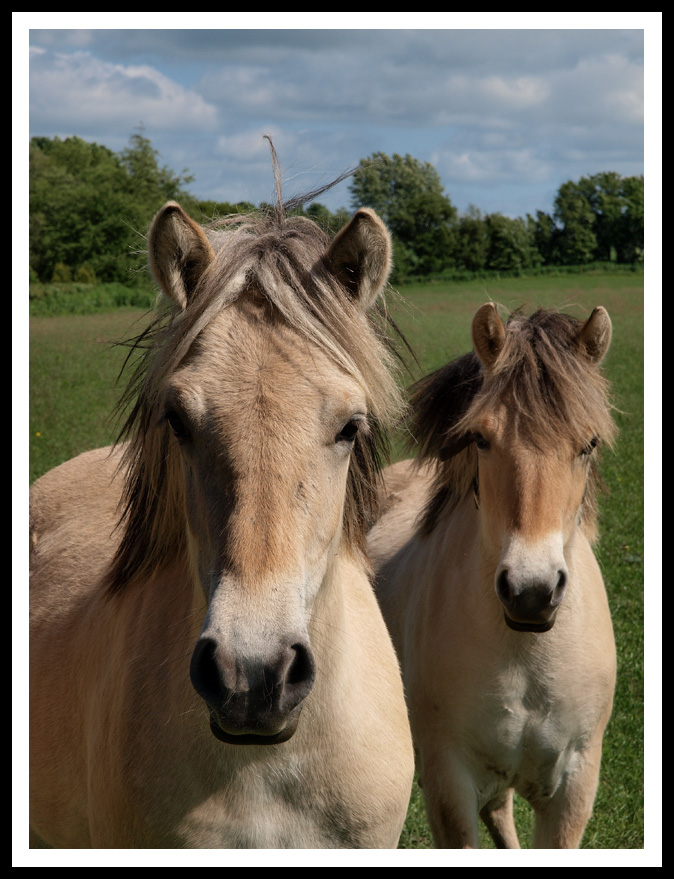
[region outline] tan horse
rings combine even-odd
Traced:
[[[413,434],[420,444],[419,466],[406,461],[385,470],[388,489],[387,508],[369,536],[378,596],[401,662],[428,817],[437,847],[477,848],[480,814],[498,847],[519,847],[513,816],[513,789],[529,801],[536,813],[535,848],[578,847],[592,809],[598,780],[603,733],[612,708],[616,661],[612,626],[603,581],[590,544],[595,536],[596,445],[612,441],[615,429],[599,364],[610,344],[611,326],[607,312],[599,306],[585,323],[555,312],[539,311],[528,319],[515,315],[504,327],[492,303],[477,311],[472,328],[474,351],[419,382],[412,393]]]
[[[361,209],[331,243],[311,221],[276,213],[204,231],[174,202],[155,216],[148,238],[151,270],[168,298],[167,309],[136,347],[146,349],[128,395],[136,399],[119,446],[85,453],[39,478],[31,492],[31,839],[33,846],[119,848],[319,848],[396,847],[406,814],[414,768],[412,743],[397,659],[374,595],[364,550],[366,526],[373,521],[380,441],[401,406],[391,349],[377,324],[375,302],[389,275],[391,241],[375,213]]]

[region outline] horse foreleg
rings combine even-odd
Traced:
[[[520,847],[513,815],[513,792],[512,788],[490,801],[479,813],[489,832],[492,839],[497,848],[505,848],[514,849]]]
[[[578,755],[578,762],[573,771],[569,773],[548,803],[532,802],[536,815],[535,829],[533,843],[533,848],[579,848],[584,831],[592,812],[598,782],[601,757],[601,746],[592,750],[587,750]]]
[[[471,777],[461,766],[455,764],[445,756],[435,760],[422,760],[421,782],[429,825],[437,848],[456,848],[475,849],[479,847],[478,824],[478,807],[475,786]]]

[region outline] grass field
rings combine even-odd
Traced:
[[[582,318],[597,304],[605,305],[613,321],[613,343],[604,365],[613,385],[620,435],[614,454],[605,454],[601,470],[609,492],[602,502],[601,537],[597,553],[606,582],[618,646],[618,681],[613,714],[606,734],[602,775],[593,816],[582,846],[597,849],[639,849],[644,847],[644,675],[643,662],[644,536],[643,429],[644,371],[643,275],[603,274],[494,280],[447,285],[433,284],[401,287],[401,301],[392,302],[391,312],[416,352],[421,366],[412,370],[412,378],[470,349],[470,320],[481,303],[493,300],[510,309],[552,305]],[[48,469],[86,449],[110,443],[115,435],[115,426],[108,419],[123,386],[114,386],[127,352],[111,343],[138,334],[146,319],[143,312],[126,309],[88,316],[34,317],[30,319],[29,473],[31,482]],[[419,789],[415,785],[400,848],[432,848]],[[523,848],[527,846],[532,824],[529,806],[518,800],[516,806]],[[492,847],[485,833],[481,845]]]

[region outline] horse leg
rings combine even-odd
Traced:
[[[468,772],[450,757],[442,756],[435,760],[422,760],[421,784],[429,824],[436,848],[473,849],[479,848],[477,796],[474,783]]]
[[[480,812],[481,817],[489,832],[497,848],[515,849],[520,847],[513,815],[513,800],[514,790],[510,788],[502,794],[496,797],[486,804]]]
[[[567,776],[548,803],[532,802],[536,816],[533,848],[561,848],[570,849],[579,847],[586,826],[592,812],[598,782],[601,757],[601,744],[599,747],[577,754],[578,764]]]

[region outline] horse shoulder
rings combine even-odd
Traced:
[[[31,546],[35,548],[44,535],[67,522],[85,522],[89,517],[102,509],[116,509],[120,496],[121,486],[116,483],[115,475],[121,453],[110,446],[86,452],[61,464],[40,477],[30,488],[30,526]]]
[[[400,658],[403,640],[402,626],[409,615],[408,603],[413,597],[410,576],[417,562],[419,537],[416,532],[419,518],[428,499],[431,482],[431,473],[428,467],[420,468],[412,461],[403,461],[384,469],[381,512],[377,521],[368,534],[367,543],[368,552],[375,574],[375,589],[377,600]]]
[[[430,488],[431,474],[428,468],[420,468],[411,460],[405,460],[389,466],[383,471],[380,492],[380,515],[368,535],[368,554],[376,572],[389,561],[412,537],[416,529],[418,517],[427,500]]]

